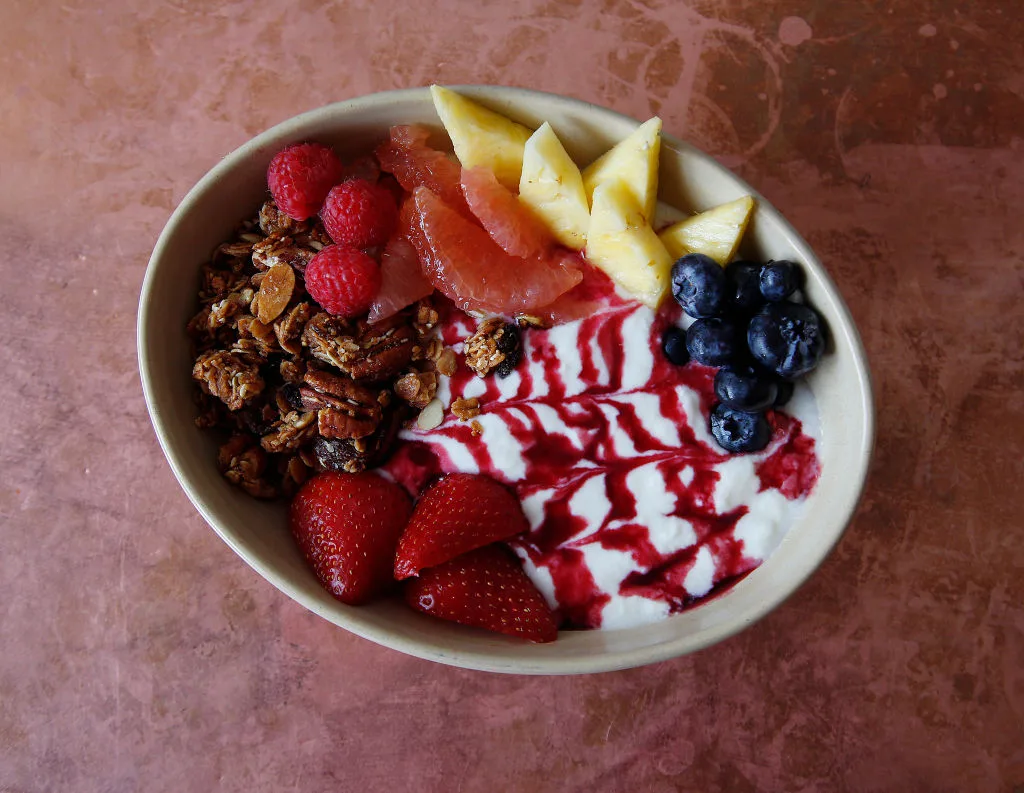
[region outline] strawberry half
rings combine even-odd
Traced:
[[[419,577],[408,582],[405,589],[405,599],[412,608],[438,618],[543,643],[555,641],[558,631],[554,615],[541,594],[527,576],[509,550],[501,545],[490,545],[470,552],[438,566],[425,570]]]
[[[351,605],[365,604],[394,584],[392,573],[394,555],[397,543],[411,513],[411,500],[401,487],[372,473],[354,474],[327,471],[310,479],[297,493],[290,506],[289,524],[296,541],[320,582],[338,600]]]
[[[394,567],[394,577],[399,580],[417,575],[421,570],[439,565],[467,552],[527,531],[528,523],[517,498],[497,481],[485,476],[466,474],[450,474],[437,481],[422,494],[416,505],[407,527],[399,542]]]

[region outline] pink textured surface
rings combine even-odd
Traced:
[[[5,323],[0,454],[0,791],[278,790],[1013,791],[1024,789],[1024,488],[1024,327],[1024,224],[1024,18],[1016,0],[875,2],[794,0],[525,0],[510,4],[444,2],[410,11],[404,3],[114,1],[10,4],[0,31],[0,223]],[[863,507],[836,553],[796,596],[757,626],[715,648],[654,667],[588,678],[518,679],[447,669],[376,647],[313,617],[258,578],[206,527],[176,485],[148,425],[134,357],[134,314],[147,254],[173,206],[210,165],[249,136],[297,112],[365,92],[434,82],[501,82],[570,94],[640,117],[660,112],[668,129],[717,155],[763,191],[817,247],[860,322],[876,376],[880,447]]]

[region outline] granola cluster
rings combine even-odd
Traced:
[[[467,366],[481,377],[487,376],[490,372],[495,371],[499,377],[507,377],[517,365],[521,356],[520,331],[516,324],[507,323],[498,316],[483,321],[472,336],[465,341],[465,358]]]
[[[259,499],[291,494],[314,472],[324,470],[361,471],[383,460],[403,423],[434,400],[440,374],[451,375],[457,366],[456,355],[436,338],[437,311],[425,300],[379,323],[344,320],[321,311],[304,289],[303,272],[312,257],[331,242],[318,220],[298,222],[286,217],[270,200],[261,207],[258,217],[243,224],[233,239],[219,246],[202,270],[198,312],[187,325],[194,352],[193,378],[198,385],[199,427],[227,430],[230,435],[218,452],[218,468],[228,480]]]

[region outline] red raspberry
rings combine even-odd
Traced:
[[[286,147],[273,158],[268,168],[267,179],[270,192],[279,209],[286,215],[297,221],[305,220],[317,214],[332,186],[339,182],[343,174],[343,165],[335,153],[327,146],[316,143],[303,143]]]
[[[366,248],[385,244],[397,224],[397,208],[393,195],[385,188],[361,179],[354,179],[334,186],[328,194],[321,210],[320,216],[329,235],[337,243],[358,248]]]
[[[305,283],[307,291],[326,311],[336,316],[350,318],[366,313],[380,289],[381,281],[380,267],[375,260],[358,249],[335,245],[324,247],[310,262],[305,269]]]

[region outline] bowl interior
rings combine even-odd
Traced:
[[[793,592],[818,566],[840,536],[854,510],[864,482],[873,438],[873,412],[868,372],[859,337],[840,295],[809,247],[775,209],[761,198],[743,246],[748,257],[793,259],[803,263],[807,277],[806,296],[828,321],[831,351],[808,381],[817,401],[823,430],[819,451],[823,473],[802,517],[767,561],[724,595],[657,624],[623,630],[563,632],[555,644],[536,646],[419,616],[397,601],[353,609],[336,601],[321,588],[295,548],[285,524],[285,506],[258,502],[226,483],[215,469],[215,439],[194,426],[189,345],[183,328],[195,312],[199,267],[241,220],[254,214],[266,194],[265,173],[270,159],[284,144],[315,139],[352,155],[368,151],[394,123],[425,123],[441,129],[426,88],[371,95],[312,111],[270,129],[222,160],[189,193],[170,219],[156,246],[147,271],[139,308],[138,349],[143,386],[154,427],[176,477],[202,515],[235,552],[279,589],[329,621],[376,642],[424,658],[465,667],[504,672],[554,674],[605,671],[659,661],[707,646],[753,623]],[[531,127],[549,120],[575,161],[587,163],[634,129],[638,121],[577,100],[519,89],[467,85],[461,92]],[[708,156],[680,141],[664,136],[661,160],[661,197],[684,211],[698,211],[755,191]]]

